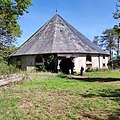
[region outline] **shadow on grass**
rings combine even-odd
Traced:
[[[107,89],[102,89],[104,90],[99,91],[95,94],[87,93],[89,94],[80,94],[82,97],[87,98],[101,97],[104,97],[102,98],[106,97],[118,103],[119,105],[120,103],[120,89],[111,90],[109,89],[105,90]],[[110,120],[120,120],[120,109],[116,109],[118,110],[114,110],[116,111],[114,112],[113,113],[109,115],[107,119]]]
[[[114,111],[111,115],[110,113],[105,120],[120,120],[120,109],[116,109],[115,112]],[[97,116],[93,114],[85,113],[84,112],[83,117],[88,118],[94,120],[104,120],[104,118],[100,118]]]
[[[120,88],[118,89],[119,88],[113,89],[106,89],[102,88],[104,89],[97,91],[97,93],[91,93],[91,91],[89,91],[89,90],[82,94],[80,94],[82,97],[87,98],[101,97],[105,98],[103,97],[109,98],[109,99],[114,101],[118,103],[120,106]],[[111,82],[120,81],[120,78],[80,78],[82,77],[77,78],[71,77],[73,78],[69,78],[71,79],[87,82]],[[107,116],[107,120],[120,120],[120,109],[116,109],[116,110],[111,113],[111,114]],[[94,120],[103,120],[96,117],[97,116],[92,116],[88,114],[85,114],[85,117],[92,118]]]
[[[76,78],[72,77],[72,79],[84,81],[89,82],[109,82],[120,81],[120,78],[80,78],[82,77]]]
[[[106,97],[110,99],[111,100],[115,101],[116,102],[120,105],[120,89],[114,89],[116,90],[109,89],[105,90],[107,89],[104,89],[99,91],[95,94],[89,93],[89,90],[88,92],[87,90],[88,93],[80,94],[82,97],[87,98],[102,97],[102,98]],[[116,109],[114,112],[113,110],[111,114],[106,117],[108,117],[107,120],[120,120],[120,109]],[[96,120],[98,120],[97,118]]]
[[[108,120],[120,120],[120,109],[118,109],[110,115],[108,116]]]
[[[112,89],[102,89],[104,90],[100,90],[95,94],[90,93],[84,94],[79,94],[82,96],[86,98],[89,97],[89,98],[96,97],[107,97],[111,99],[112,100],[117,101],[115,102],[120,102],[120,89],[110,90]]]

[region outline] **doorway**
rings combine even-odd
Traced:
[[[69,70],[71,70],[71,74],[73,74],[74,63],[72,62],[71,58],[63,58],[60,63],[59,66],[60,64],[60,70],[65,74],[69,74]]]

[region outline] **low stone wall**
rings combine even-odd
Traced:
[[[0,76],[0,86],[4,86],[10,84],[11,83],[18,82],[22,80],[23,80],[24,76],[25,75],[19,74],[12,74],[10,75],[4,75]]]

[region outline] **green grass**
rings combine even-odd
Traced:
[[[120,72],[108,71],[110,72],[88,72],[87,74],[87,71],[84,75],[84,76],[91,77],[104,78],[120,78]]]
[[[61,77],[56,74],[46,73],[34,74],[36,73],[32,74],[28,74],[31,79],[30,81],[27,80],[15,85],[12,85],[8,87],[4,87],[0,88],[0,120],[108,120],[110,119],[117,120],[119,119],[120,109],[120,81],[101,82],[95,81],[93,82],[64,78]],[[99,74],[95,74],[96,76],[94,77],[99,77]],[[114,72],[112,78],[115,74],[119,74]],[[108,73],[107,73],[110,77],[112,75]],[[106,75],[107,74],[101,73],[102,74]],[[88,76],[88,72],[86,75]],[[91,75],[94,73],[90,73]],[[117,77],[120,78],[120,76]]]

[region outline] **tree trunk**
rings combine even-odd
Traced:
[[[118,38],[118,43],[117,43],[118,45],[117,48],[118,46],[117,51],[117,56],[119,56],[119,47],[120,39],[120,35]]]
[[[110,62],[112,59],[112,51],[110,46]]]

